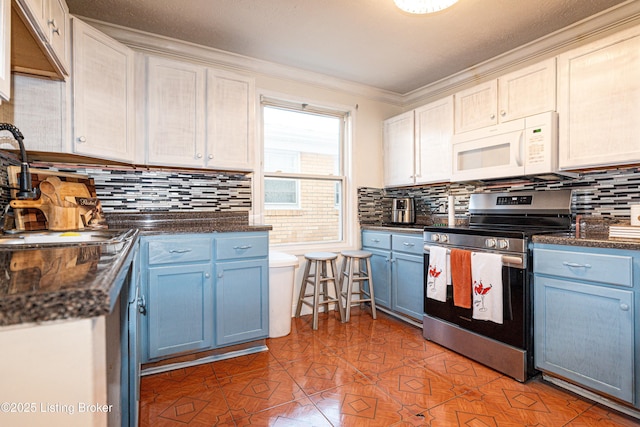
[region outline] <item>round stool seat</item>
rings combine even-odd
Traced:
[[[346,250],[341,252],[341,254],[345,257],[358,258],[362,259],[363,258],[367,258],[372,256],[372,253],[367,251],[361,250]]]
[[[324,261],[332,260],[337,258],[337,254],[329,252],[312,252],[304,255],[305,258],[309,260]]]

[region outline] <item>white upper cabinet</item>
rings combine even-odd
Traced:
[[[640,159],[640,79],[640,27],[634,27],[565,53],[558,57],[560,133],[559,167],[565,169],[637,163]]]
[[[433,102],[414,110],[389,119],[384,122],[384,183],[386,187],[431,183],[449,181],[451,177],[451,141],[453,134],[453,97],[448,97],[443,99]]]
[[[464,132],[489,126],[496,124],[498,120],[497,115],[498,103],[497,80],[493,80],[459,92],[455,94],[455,129],[456,133]]]
[[[146,90],[146,120],[147,160],[149,164],[173,166],[188,166],[203,167],[205,159],[205,67],[180,61],[157,57],[147,57]]]
[[[73,18],[73,43],[74,57],[73,68],[74,72],[73,85],[73,152],[77,154],[128,162],[134,162],[134,89],[134,55],[132,50],[76,18]]]
[[[451,142],[454,131],[453,95],[426,105],[415,110],[415,184],[421,184],[447,181],[451,179],[452,166],[451,153]]]
[[[147,84],[146,101],[146,114],[147,160],[148,164],[197,167],[215,169],[252,170],[254,155],[255,89],[254,80],[243,76],[190,63],[166,58],[148,57],[146,75]]]
[[[207,152],[205,165],[209,168],[242,169],[252,169],[254,156],[255,88],[254,79],[209,68],[207,72],[207,117],[206,140]]]
[[[384,121],[383,126],[384,137],[383,142],[384,162],[384,186],[392,186],[411,185],[415,182],[414,161],[414,111],[410,111]]]
[[[14,54],[14,69],[22,73],[40,75],[51,78],[63,78],[69,75],[70,50],[69,35],[69,13],[65,0],[16,0],[16,7],[21,24],[14,32],[16,50]],[[38,58],[44,53],[44,59]]]
[[[542,113],[556,110],[556,74],[555,57],[505,75],[496,80],[489,81],[459,92],[455,94],[455,132],[459,133],[490,126],[500,123]]]
[[[11,30],[11,0],[0,0],[0,105],[4,99],[5,102],[10,99],[10,66]]]

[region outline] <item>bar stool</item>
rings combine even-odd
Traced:
[[[344,321],[344,312],[339,298],[340,290],[336,276],[337,271],[336,264],[337,254],[329,252],[313,252],[304,255],[306,262],[305,270],[303,275],[295,317],[300,317],[302,303],[312,307],[313,319],[312,326],[313,330],[318,330],[318,314],[320,305],[326,305],[328,310],[329,304],[334,303],[337,305],[341,321]],[[327,282],[333,282],[336,298],[329,296]],[[306,293],[308,284],[314,287],[312,293]],[[313,297],[311,302],[304,299],[309,297]]]
[[[350,318],[350,311],[352,303],[359,303],[370,302],[372,318],[376,320],[376,311],[373,284],[371,276],[371,265],[370,260],[373,253],[361,250],[348,250],[341,252],[343,259],[341,268],[340,277],[341,298],[345,298],[345,313],[344,322],[348,322]],[[361,297],[356,300],[352,300],[352,294],[357,294]],[[354,283],[358,283],[358,290],[353,292]],[[368,283],[368,291],[365,290],[364,281]],[[346,282],[346,285],[342,285]]]

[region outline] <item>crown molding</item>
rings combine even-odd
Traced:
[[[372,100],[399,106],[404,106],[403,96],[397,93],[376,88],[355,82],[347,81],[326,75],[241,55],[184,41],[104,22],[81,16],[76,17],[80,19],[127,46],[137,51],[161,55],[167,55],[191,61],[200,62],[206,65],[221,67],[239,72],[250,73],[278,79],[290,80],[319,88],[333,90],[358,96],[362,96]]]
[[[404,107],[415,107],[451,94],[484,81],[496,78],[509,71],[513,71],[524,66],[556,55],[632,25],[637,25],[640,21],[640,1],[630,0],[616,7],[609,9],[507,52],[440,80],[407,93],[403,95]]]

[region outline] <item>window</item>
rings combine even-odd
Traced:
[[[262,100],[264,162],[264,223],[274,226],[270,236],[270,244],[286,244],[338,242],[343,240],[344,216],[343,193],[345,185],[342,157],[348,114],[301,104],[296,105],[272,100]]]

